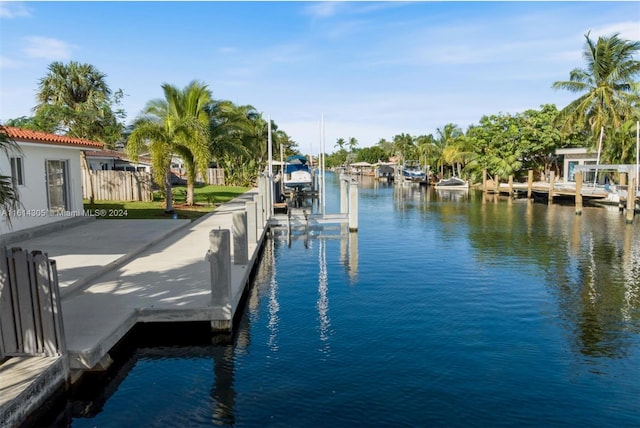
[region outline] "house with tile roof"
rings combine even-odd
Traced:
[[[103,144],[98,142],[6,126],[2,126],[10,140],[15,141],[20,148],[20,152],[0,153],[0,170],[5,175],[10,174],[17,183],[21,205],[20,209],[12,213],[0,212],[0,236],[58,224],[84,215],[82,193],[81,164],[81,151],[86,150],[102,150]],[[6,220],[9,213],[11,217],[10,223]]]

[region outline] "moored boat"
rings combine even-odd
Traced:
[[[425,181],[426,177],[426,172],[422,170],[419,166],[410,164],[406,164],[402,171],[403,178],[405,182],[418,183]]]
[[[287,158],[286,162],[284,180],[284,186],[295,191],[307,190],[311,190],[312,180],[311,172],[307,158],[301,155],[295,155]]]
[[[438,188],[452,190],[458,189],[462,190],[469,189],[469,185],[468,181],[463,180],[457,177],[451,177],[447,179],[442,179],[434,185],[437,190]]]

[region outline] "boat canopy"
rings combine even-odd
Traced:
[[[308,161],[306,157],[302,155],[294,155],[287,157],[286,162],[289,164],[307,164]]]

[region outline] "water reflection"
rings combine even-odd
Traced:
[[[616,358],[626,356],[630,337],[640,331],[640,235],[638,225],[626,225],[624,217],[614,209],[595,207],[584,208],[582,216],[576,216],[571,206],[537,204],[526,200],[516,200],[509,204],[483,204],[478,208],[470,206],[469,215],[470,231],[469,236],[477,260],[490,267],[499,264],[510,264],[520,269],[536,269],[543,275],[547,288],[556,298],[558,315],[565,325],[572,344],[580,354],[587,356]]]
[[[326,256],[326,242],[322,240],[318,244],[319,252],[319,256],[318,263],[319,267],[318,282],[318,299],[316,304],[318,312],[320,340],[322,345],[321,352],[328,356],[330,350],[329,333],[331,322],[328,314],[329,310],[328,285],[328,278]]]

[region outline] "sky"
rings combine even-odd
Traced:
[[[165,82],[182,88],[194,79],[206,82],[215,99],[230,100],[239,105],[251,105],[271,119],[295,141],[303,153],[317,153],[324,139],[325,152],[335,151],[337,138],[356,138],[362,148],[403,133],[415,136],[431,134],[451,122],[466,130],[469,125],[477,124],[483,115],[518,113],[550,102],[562,108],[578,95],[550,88],[554,81],[568,80],[571,69],[585,66],[581,56],[587,31],[594,37],[616,33],[627,40],[640,40],[640,7],[638,2],[363,2],[272,2],[268,1],[132,2],[25,2],[1,1],[0,6],[0,120],[32,115],[39,79],[45,76],[51,61],[90,63],[107,76],[106,81],[112,90],[122,89],[126,93],[121,106],[127,112],[127,123],[132,122],[150,100],[163,97],[161,86]],[[324,116],[324,135],[319,131]]]

